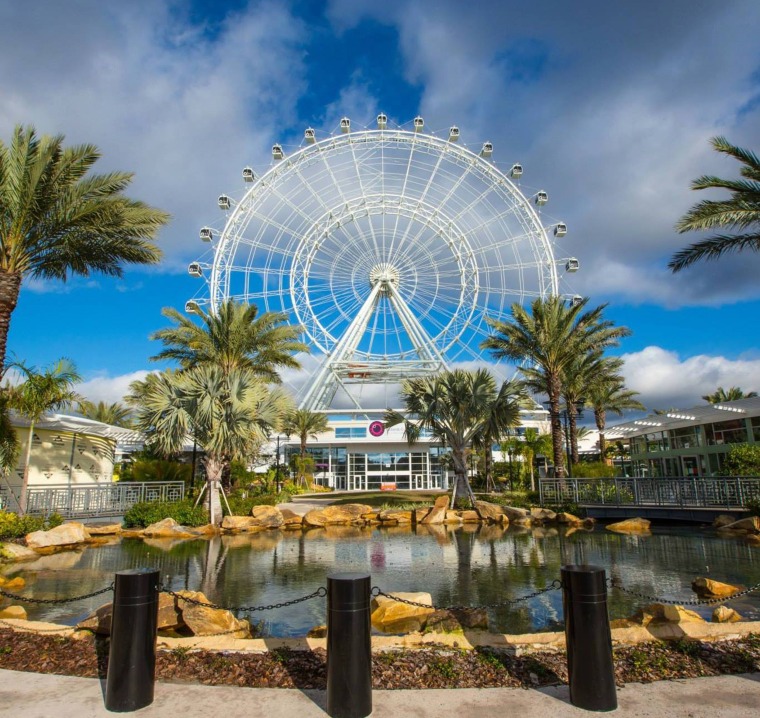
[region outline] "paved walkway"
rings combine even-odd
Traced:
[[[509,689],[420,690],[374,691],[372,718],[440,718],[445,715],[460,718],[501,718],[518,715],[522,718],[569,718],[594,715],[569,705],[567,687],[537,690]],[[154,704],[133,713],[141,718],[209,718],[220,715],[226,718],[308,718],[324,716],[325,695],[323,691],[245,688],[188,684],[157,683]],[[760,674],[652,683],[645,685],[631,684],[618,691],[619,709],[612,714],[620,718],[739,718],[757,716],[760,703]],[[106,683],[97,679],[77,678],[0,670],[0,715],[30,718],[96,718],[115,715],[105,710],[103,695]]]

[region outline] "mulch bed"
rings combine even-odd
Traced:
[[[541,653],[518,657],[492,649],[460,650],[442,646],[415,650],[398,650],[373,654],[373,688],[388,689],[515,687],[532,688],[568,682],[565,654]],[[157,651],[157,680],[206,684],[309,689],[325,689],[326,655],[324,650],[275,650],[265,654],[200,651],[179,648]],[[754,634],[742,639],[713,643],[685,641],[646,643],[614,650],[617,684],[754,672],[760,671],[760,635]],[[108,658],[108,639],[93,637],[76,640],[66,637],[21,633],[0,627],[0,668],[14,670],[101,678],[106,675]]]

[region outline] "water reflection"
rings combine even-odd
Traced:
[[[564,563],[591,563],[603,566],[614,579],[638,592],[688,600],[695,598],[689,586],[695,576],[704,575],[733,584],[750,585],[760,581],[760,551],[737,540],[721,538],[712,532],[681,528],[658,528],[648,537],[613,534],[600,529],[589,531],[562,527],[516,528],[470,524],[462,526],[397,526],[385,528],[330,527],[302,532],[271,531],[186,541],[125,539],[119,543],[41,557],[33,562],[4,568],[4,576],[23,575],[28,582],[24,593],[39,598],[69,596],[97,590],[111,582],[114,571],[139,567],[159,567],[163,582],[173,589],[201,590],[211,601],[231,606],[271,605],[307,594],[325,583],[325,575],[335,571],[369,571],[374,584],[387,591],[429,591],[437,605],[483,605],[504,603],[552,583]],[[556,627],[562,620],[560,591],[553,591],[512,607],[495,607],[490,612],[493,630],[520,633]],[[314,600],[281,610],[252,614],[253,619],[264,618],[267,630],[274,636],[303,635],[313,626],[325,622],[325,601]],[[29,618],[73,624],[104,601],[101,597],[63,606],[28,606]],[[614,591],[610,599],[610,612],[613,618],[630,615],[642,604],[636,598]],[[760,596],[747,596],[731,604],[746,618],[760,619]],[[709,617],[710,606],[700,610]]]

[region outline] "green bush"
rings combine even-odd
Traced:
[[[760,499],[752,499],[754,500],[749,500],[745,502],[745,507],[749,510],[751,515],[756,516],[760,516]]]
[[[48,530],[57,526],[63,523],[63,519],[59,514],[54,513],[47,517],[29,516],[31,515],[20,516],[13,512],[0,510],[0,539],[5,539],[20,538],[32,532],[42,530]]]
[[[207,524],[209,520],[207,511],[201,506],[194,507],[192,500],[187,499],[176,502],[143,502],[135,504],[124,515],[124,525],[128,528],[144,528],[152,524],[170,517],[183,526],[201,526]]]
[[[576,478],[615,478],[617,471],[616,467],[609,465],[602,461],[596,462],[583,462],[573,466],[573,476]]]
[[[173,461],[169,461],[158,459],[140,459],[126,465],[121,472],[120,480],[141,482],[154,481],[183,481],[189,484],[192,473],[192,465]]]
[[[760,445],[736,444],[731,446],[724,464],[725,471],[731,476],[760,476]]]
[[[233,516],[244,516],[249,515],[253,507],[259,505],[268,505],[272,506],[290,501],[290,491],[283,491],[279,493],[239,492],[234,493],[228,496],[228,503]],[[223,510],[227,514],[227,507],[223,504]]]
[[[539,505],[539,496],[538,492],[524,491],[507,491],[500,494],[485,496],[484,500],[504,506],[509,506],[519,508],[528,508]]]

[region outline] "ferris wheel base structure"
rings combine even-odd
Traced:
[[[392,128],[385,114],[377,117],[377,129],[353,130],[349,118],[341,120],[338,132],[319,140],[314,129],[306,129],[302,145],[290,154],[279,143],[272,148],[273,165],[258,178],[250,167],[242,171],[248,191],[238,203],[226,194],[219,197],[219,206],[226,214],[225,227],[216,243],[211,227],[201,229],[201,239],[215,244],[213,265],[193,262],[187,270],[193,276],[208,276],[209,299],[187,302],[191,309],[208,302],[212,308],[230,300],[255,303],[264,311],[284,312],[303,328],[307,340],[323,358],[299,404],[313,411],[331,409],[338,400],[350,409],[364,409],[370,392],[374,403],[393,403],[368,387],[385,387],[386,394],[405,379],[433,374],[454,366],[487,362],[480,347],[490,332],[489,320],[505,321],[511,314],[511,305],[558,294],[560,273],[578,271],[577,258],[554,259],[553,241],[568,233],[564,222],[545,222],[542,212],[549,195],[542,189],[524,192],[519,183],[524,171],[521,163],[512,163],[506,173],[495,164],[493,144],[486,142],[475,151],[462,144],[458,127],[449,128],[444,138],[423,131],[424,121],[418,116],[410,129]]]

